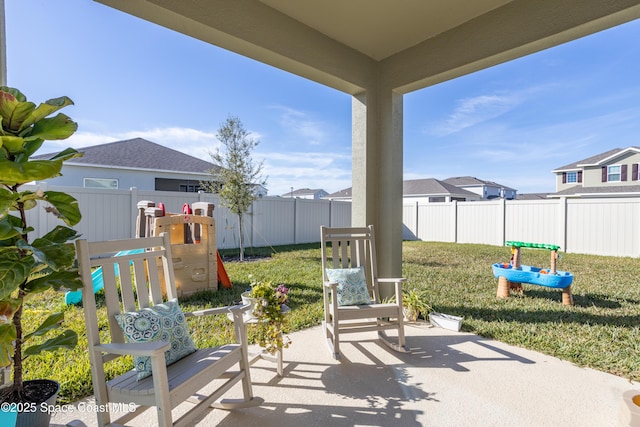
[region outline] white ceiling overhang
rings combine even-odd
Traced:
[[[382,84],[400,93],[406,93],[566,42],[640,17],[640,0],[344,0],[96,0],[102,3],[209,43],[352,94],[359,93],[374,84]]]

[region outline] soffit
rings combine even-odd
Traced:
[[[381,60],[449,30],[510,2],[512,0],[404,0],[400,1],[380,0],[259,0],[264,4],[312,28],[321,33],[376,60]]]

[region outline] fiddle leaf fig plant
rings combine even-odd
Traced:
[[[33,331],[25,331],[23,327],[24,301],[31,295],[51,289],[58,290],[64,289],[75,290],[82,286],[77,270],[74,266],[75,248],[72,241],[78,237],[77,232],[71,228],[80,221],[81,216],[77,200],[63,192],[22,190],[23,184],[59,176],[64,161],[82,155],[75,150],[69,148],[48,159],[32,158],[46,140],[58,140],[68,138],[76,131],[78,125],[62,112],[51,116],[59,110],[74,103],[67,97],[54,98],[38,105],[28,101],[18,89],[2,86],[0,90],[0,339],[0,367],[13,366],[13,384],[0,392],[0,401],[24,401],[23,359],[41,352],[74,347],[77,343],[77,334],[71,330],[60,331],[63,320],[63,313],[51,313]],[[36,231],[28,223],[27,211],[36,208],[41,202],[45,204],[44,209],[58,218],[64,225],[57,225],[49,231],[31,241],[29,233]],[[30,340],[37,337],[37,343],[28,346]]]

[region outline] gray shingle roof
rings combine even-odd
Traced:
[[[352,188],[350,187],[351,188],[344,189],[330,194],[326,196],[325,197],[325,198],[346,197],[352,197]]]
[[[139,169],[202,173],[206,173],[212,169],[216,169],[220,167],[211,163],[141,138],[126,140],[76,149],[83,153],[83,157],[71,159],[65,164],[76,164],[110,166]],[[50,158],[51,154],[36,156],[40,158]]]
[[[426,178],[428,179],[407,180],[403,182],[403,195],[408,196],[443,194],[447,194],[462,195],[478,197],[478,194],[469,191],[458,187],[452,184],[432,178]]]
[[[313,195],[320,192],[325,192],[326,194],[326,191],[322,189],[317,189],[301,188],[303,189],[298,189],[293,191],[293,192],[290,191],[283,194],[282,196],[290,197],[293,196],[302,196]]]
[[[583,187],[581,185],[577,185],[552,194],[550,196],[568,196],[578,194],[583,195],[593,194],[594,195],[603,194],[626,193],[640,193],[640,185],[611,186]]]
[[[622,150],[621,148],[617,148],[592,156],[557,168],[553,171],[572,170],[580,169],[578,165],[581,164],[593,164],[598,162]]]
[[[469,176],[464,176],[462,177],[451,177],[443,180],[443,182],[457,186],[467,186],[488,185],[493,187],[502,188],[509,190],[513,190],[514,189],[497,183],[492,181],[482,180],[475,177]]]
[[[636,146],[632,146],[624,148],[617,148],[592,156],[588,158],[577,161],[557,168],[552,171],[555,172],[559,172],[569,170],[576,170],[581,168],[581,165],[594,165],[607,158],[614,156],[618,153],[621,153],[628,150],[640,150],[640,147]]]
[[[522,194],[517,194],[516,200],[546,200],[549,198],[547,197],[549,193],[520,193]]]
[[[439,195],[447,195],[466,196],[479,197],[478,194],[469,191],[433,178],[409,180],[403,181],[403,196]],[[326,198],[339,197],[352,197],[352,188],[347,188],[326,196]]]

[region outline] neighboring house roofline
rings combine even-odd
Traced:
[[[595,166],[602,165],[604,162],[609,161],[617,156],[630,151],[640,152],[640,147],[636,146],[631,146],[626,148],[615,148],[595,155],[560,167],[555,168],[552,172],[553,173],[569,172],[584,168],[586,166]]]
[[[478,194],[433,178],[407,180],[403,181],[403,198],[407,198],[411,197],[415,198],[419,197],[440,196],[463,197],[471,197],[476,198],[480,197]],[[352,188],[347,188],[325,196],[326,199],[335,198],[347,198],[352,197]]]
[[[625,186],[588,187],[583,187],[580,185],[576,185],[558,192],[549,194],[549,197],[555,198],[560,197],[601,197],[640,196],[640,183],[639,185]]]
[[[186,172],[193,172],[203,174],[209,174],[211,170],[219,170],[221,167],[212,163],[142,138],[134,138],[79,148],[75,149],[85,155],[67,160],[64,165],[71,165],[114,166],[122,169],[151,171]],[[55,153],[49,153],[33,157],[36,158],[49,158]]]
[[[469,176],[464,176],[460,177],[452,177],[442,180],[442,182],[454,185],[461,188],[470,187],[476,187],[479,185],[485,185],[493,187],[500,188],[506,190],[511,190],[515,191],[515,189],[492,181],[484,180],[475,177]]]
[[[128,167],[113,165],[108,165],[85,163],[86,164],[75,163],[68,161],[64,164],[76,167],[83,167],[97,169],[105,169],[124,170],[143,171],[147,171],[169,173],[178,173],[184,175],[211,175],[206,172],[199,172],[181,171],[161,169],[153,169],[132,167]]]
[[[618,157],[622,156],[630,152],[640,153],[640,147],[630,146],[620,151],[598,161],[594,163],[588,164],[590,163],[580,163],[576,166],[582,167],[593,166],[599,166],[607,163],[613,160]]]

